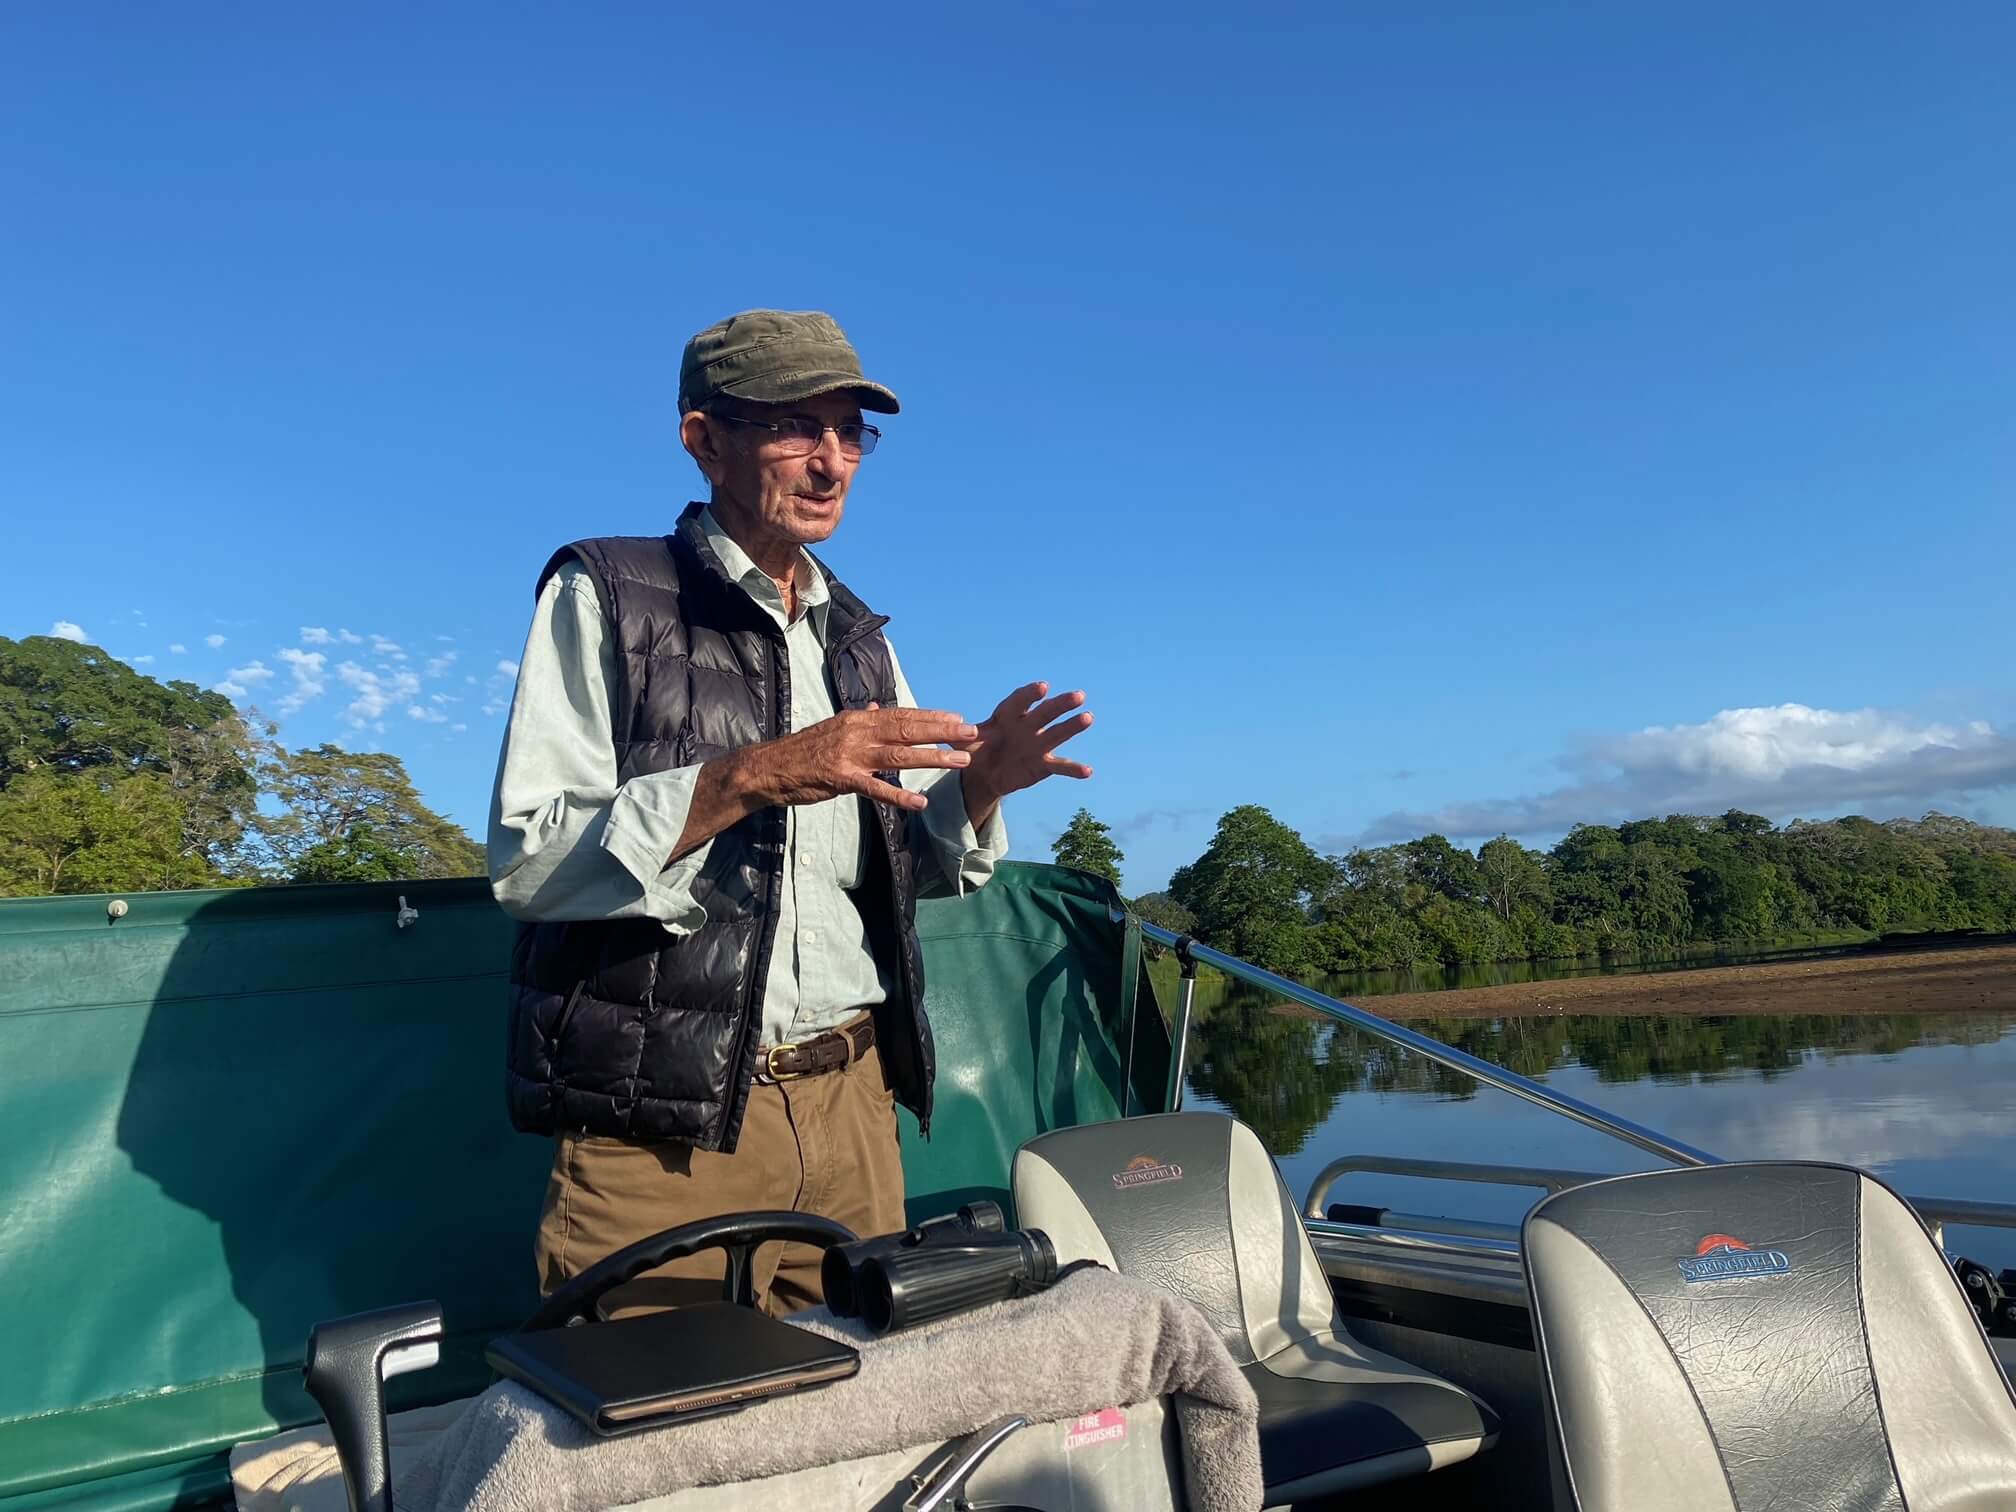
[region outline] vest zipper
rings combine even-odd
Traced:
[[[869,614],[858,620],[827,649],[826,662],[837,695],[840,684],[840,657],[857,642],[880,630],[891,621],[887,615]],[[890,841],[887,831],[876,814],[874,805],[869,805],[869,818],[883,842],[886,860],[890,870],[890,890],[899,915],[898,932],[895,943],[898,952],[907,956],[901,919],[904,909],[904,901],[897,883],[897,859],[889,851]],[[910,998],[913,1017],[923,1016],[922,998],[909,979],[908,959],[897,962],[899,972],[904,979],[904,994]],[[929,1141],[931,1124],[929,1115],[918,1119],[920,1137]],[[927,1073],[926,1107],[931,1105],[929,1073]],[[921,1035],[918,1048],[922,1049]]]
[[[767,989],[767,956],[762,947],[766,934],[775,949],[776,893],[786,863],[781,856],[782,841],[780,837],[780,860],[774,868],[766,863],[763,869],[763,907],[745,995],[738,1040],[746,1057],[752,1020],[756,1022],[756,1042],[761,1045],[760,1002]],[[764,739],[775,739],[784,733],[788,693],[788,654],[782,634],[772,626],[763,631],[770,653],[772,700],[770,728]],[[730,1127],[735,1127],[739,1146],[739,1128],[753,1084],[742,1078],[739,1065],[731,1085],[730,1103],[724,1115],[723,1132],[724,1140]]]
[[[567,1029],[582,997],[586,985],[585,980],[576,984],[568,997],[555,1027],[552,1038],[553,1053],[556,1060]]]

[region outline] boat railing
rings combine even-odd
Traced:
[[[1376,1155],[1349,1155],[1330,1161],[1312,1182],[1303,1206],[1305,1218],[1326,1229],[1381,1243],[1385,1232],[1444,1240],[1471,1239],[1518,1243],[1519,1225],[1431,1215],[1329,1201],[1338,1178],[1354,1173],[1537,1188],[1552,1193],[1607,1178],[1615,1173]],[[1973,1227],[2016,1228],[2016,1205],[1953,1198],[1905,1196],[1943,1246],[1945,1224]],[[1394,1245],[1403,1248],[1412,1241],[1402,1237]]]

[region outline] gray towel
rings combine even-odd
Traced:
[[[995,1305],[877,1340],[818,1308],[790,1321],[861,1346],[861,1370],[844,1382],[756,1405],[734,1414],[613,1438],[600,1438],[563,1411],[513,1382],[492,1386],[403,1471],[394,1486],[401,1512],[597,1512],[692,1487],[739,1481],[956,1438],[1013,1411],[1047,1423],[1173,1394],[1185,1445],[1190,1505],[1202,1512],[1254,1512],[1263,1502],[1255,1395],[1203,1314],[1186,1302],[1104,1270],[1087,1270],[1034,1297]]]

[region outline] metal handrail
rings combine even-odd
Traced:
[[[1323,1218],[1331,1188],[1339,1176],[1350,1173],[1375,1174],[1541,1188],[1550,1194],[1606,1178],[1600,1173],[1545,1167],[1510,1166],[1373,1155],[1347,1155],[1328,1162],[1312,1183],[1304,1203],[1305,1217]]]
[[[1321,1013],[1506,1092],[1680,1165],[1699,1166],[1721,1164],[1720,1158],[1461,1051],[1280,975],[1136,917],[1142,935],[1232,976],[1277,993]],[[1189,999],[1186,993],[1183,1013],[1171,1036],[1178,1044],[1187,1036]],[[1113,922],[1126,922],[1128,915],[1124,910],[1113,910]]]
[[[1337,1220],[1321,1220],[1305,1225],[1312,1239],[1328,1237],[1355,1240],[1427,1259],[1517,1261],[1522,1253],[1517,1237],[1458,1234],[1454,1232],[1373,1225]]]
[[[1305,1220],[1327,1219],[1331,1189],[1340,1176],[1355,1173],[1541,1188],[1550,1194],[1610,1178],[1617,1173],[1368,1155],[1348,1155],[1329,1162],[1312,1182],[1303,1206]],[[2016,1228],[2016,1205],[1965,1199],[1904,1196],[1940,1244],[1944,1244],[1944,1226],[1949,1223],[1965,1227]],[[1372,1224],[1356,1223],[1352,1227],[1377,1229],[1388,1226],[1417,1233],[1431,1232],[1476,1238],[1517,1239],[1518,1226],[1384,1210],[1380,1219]]]

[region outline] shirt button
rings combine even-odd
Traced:
[[[803,937],[806,943],[811,944],[816,944],[818,939],[818,935],[816,930],[809,929],[804,931]]]

